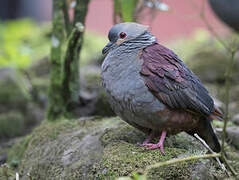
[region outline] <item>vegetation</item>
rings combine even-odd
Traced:
[[[34,60],[40,59],[44,57],[49,54],[50,41],[48,36],[49,30],[46,25],[41,25],[40,27],[33,21],[29,19],[24,19],[22,20],[18,20],[2,22],[0,24],[0,42],[1,40],[0,49],[0,67],[4,67],[23,68],[30,65]]]
[[[154,10],[167,11],[169,10],[169,7],[164,3],[160,1],[156,0],[152,1],[136,0],[114,0],[114,13],[113,18],[114,24],[116,24],[122,22],[138,22],[140,17],[140,15],[144,9],[145,10],[147,6],[149,10],[153,17],[154,11]]]

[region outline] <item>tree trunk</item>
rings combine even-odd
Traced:
[[[49,102],[48,111],[47,115],[49,120],[55,120],[62,117],[74,117],[73,111],[79,104],[78,100],[79,86],[79,57],[83,39],[84,26],[86,17],[89,0],[76,0],[76,4],[74,14],[74,18],[73,23],[70,22],[68,14],[68,10],[67,5],[65,0],[53,0],[53,16],[52,23],[53,27],[52,34],[51,63],[50,85],[49,90]],[[66,46],[66,49],[62,48]]]

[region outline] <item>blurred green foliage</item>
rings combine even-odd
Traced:
[[[103,48],[107,43],[108,41],[106,37],[105,36],[101,36],[95,33],[90,31],[86,31],[84,35],[84,40],[80,56],[80,63],[81,65],[85,65],[88,63],[90,63],[90,61],[95,60],[101,56],[101,52]]]
[[[192,63],[189,61],[193,61],[195,60],[191,59],[193,56],[199,52],[204,51],[216,51],[214,50],[221,51],[223,54],[224,49],[222,45],[217,41],[215,41],[207,31],[203,29],[197,29],[193,34],[186,38],[177,39],[176,41],[174,40],[171,42],[167,42],[166,45],[168,47],[174,51],[183,61],[187,63]],[[160,41],[160,36],[159,39]]]
[[[115,14],[120,15],[122,17],[122,21],[125,22],[137,21],[136,20],[134,16],[135,11],[137,2],[139,1],[137,0],[114,0],[114,10]]]
[[[4,67],[8,66],[18,68],[23,68],[27,66],[34,60],[39,59],[49,54],[50,46],[50,38],[46,35],[49,31],[49,27],[41,28],[45,25],[38,25],[31,20],[27,19],[20,20],[15,20],[3,22],[0,22],[0,42],[1,40],[0,49],[0,67]]]
[[[21,69],[29,66],[34,60],[38,60],[44,57],[49,55],[50,51],[51,42],[50,41],[50,28],[51,28],[49,24],[41,25],[36,24],[35,22],[29,19],[21,19],[19,20],[15,20],[3,22],[0,22],[0,67],[8,67],[19,68]],[[81,65],[84,65],[91,60],[96,59],[101,55],[101,51],[104,46],[107,42],[108,39],[93,32],[89,32],[87,31],[84,36],[84,43],[82,48],[81,57]]]

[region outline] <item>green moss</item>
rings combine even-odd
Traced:
[[[113,119],[110,120],[106,119],[100,119],[96,117],[91,118],[85,118],[77,120],[59,120],[55,122],[43,121],[41,125],[34,130],[31,135],[18,144],[12,148],[9,161],[10,164],[20,164],[18,170],[22,175],[29,171],[33,179],[46,179],[46,174],[48,178],[56,178],[60,179],[62,176],[63,168],[64,166],[64,171],[67,175],[67,178],[71,176],[70,180],[75,179],[79,179],[85,172],[84,168],[85,164],[93,161],[97,161],[101,156],[101,151],[97,150],[98,151],[88,152],[88,149],[82,149],[81,142],[83,146],[89,142],[91,142],[86,139],[96,136],[100,136],[97,134],[102,131],[104,128],[112,126]],[[71,156],[72,152],[76,154],[77,161],[72,161],[69,165],[65,165]],[[70,153],[65,155],[68,150]],[[87,141],[83,144],[82,141]],[[16,150],[21,148],[21,151]],[[83,159],[87,157],[87,160]],[[65,156],[67,156],[65,160]]]
[[[20,161],[22,158],[25,151],[28,147],[29,141],[30,141],[32,137],[33,136],[29,135],[27,136],[18,142],[17,144],[13,145],[8,152],[8,160],[7,158],[8,165],[9,163],[11,167],[17,167],[19,165]]]
[[[103,179],[107,177],[115,178],[116,177],[130,175],[133,171],[142,172],[143,172],[146,166],[156,163],[156,162],[165,161],[178,156],[178,155],[183,153],[186,151],[182,149],[167,148],[166,146],[165,150],[166,156],[162,155],[160,151],[159,150],[151,151],[146,150],[142,147],[138,146],[137,144],[133,144],[122,141],[118,141],[120,142],[114,142],[106,147],[104,150],[102,161],[100,165],[100,169],[102,170],[98,170],[98,174],[95,175],[102,179]]]
[[[107,129],[104,133],[101,138],[101,141],[104,146],[107,146],[108,144],[120,141],[124,141],[128,143],[135,144],[138,142],[142,142],[144,140],[145,136],[143,133],[134,128],[130,126],[126,123],[122,121],[119,117],[115,118],[116,122],[118,119],[119,123],[119,127],[118,127],[114,129]]]
[[[67,129],[72,129],[77,124],[74,121],[70,122],[67,120],[59,120],[56,122],[51,122],[43,121],[41,125],[42,126],[37,127],[34,131],[33,135],[30,142],[32,146],[33,146],[40,143],[44,144],[45,142],[55,140],[60,133],[64,133]]]
[[[188,156],[195,154],[202,154],[206,151],[200,144],[192,140],[189,136],[184,133],[174,136],[166,138],[165,149],[166,156],[163,156],[159,150],[153,150],[149,151],[144,148],[137,145],[137,142],[141,142],[146,138],[144,134],[122,121],[118,117],[105,119],[94,117],[90,118],[84,118],[70,121],[66,120],[57,121],[53,123],[45,121],[38,127],[34,130],[32,134],[13,147],[11,151],[9,163],[19,163],[18,173],[25,174],[29,172],[33,179],[43,180],[44,179],[65,179],[69,180],[86,179],[114,179],[123,176],[130,176],[134,179],[143,180],[143,176],[140,176],[144,171],[147,166],[160,162],[169,160],[173,158],[178,158]],[[215,167],[215,165],[208,160],[198,160],[200,161],[186,162],[153,169],[149,171],[147,179],[190,179],[193,172],[198,173],[197,169],[202,167],[203,171],[208,171],[211,177],[215,176],[223,178],[225,174]],[[236,162],[239,156],[236,152],[231,149],[227,149],[231,163],[238,169],[238,163]]]
[[[60,133],[69,128],[70,129],[76,124],[73,120],[73,122],[63,121],[58,121],[55,123],[43,121],[41,125],[42,126],[37,127],[32,134],[27,136],[20,141],[20,142],[16,144],[9,150],[8,155],[8,163],[12,166],[17,167],[20,162],[26,149],[30,150],[28,149],[34,148],[34,146],[40,144],[44,144],[45,142],[55,140]]]
[[[13,112],[4,113],[0,114],[0,141],[2,137],[3,138],[8,138],[17,136],[21,134],[23,134],[22,133],[24,129],[24,118],[22,114],[21,113],[12,111]]]
[[[190,166],[191,165],[195,162],[182,162],[184,163],[179,163],[167,166],[163,166],[159,168],[155,168],[150,170],[147,177],[148,180],[154,180],[158,179],[163,180],[169,180],[174,179],[183,180],[190,179],[191,175],[191,171]]]
[[[121,121],[119,127],[115,129],[109,129],[105,131],[101,138],[101,142],[105,147],[103,153],[102,161],[94,166],[93,172],[96,172],[91,176],[97,177],[100,179],[105,179],[109,178],[109,177],[113,179],[120,176],[124,176],[131,175],[133,171],[139,172],[143,172],[146,167],[155,163],[168,160],[176,157],[186,152],[186,148],[174,148],[165,146],[165,150],[166,156],[162,155],[159,150],[149,151],[137,145],[137,142],[142,142],[145,137],[145,135],[141,132]],[[178,176],[180,177],[189,176],[189,172],[190,170],[186,168],[189,163],[185,163],[184,166],[179,166],[175,176],[173,173],[173,167],[168,169],[172,171],[170,177]],[[154,174],[150,173],[150,178]],[[170,138],[165,141],[170,141]],[[184,141],[183,139],[180,141]]]

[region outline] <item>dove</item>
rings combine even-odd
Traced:
[[[107,98],[114,112],[123,120],[134,127],[145,133],[147,137],[141,145],[149,149],[160,149],[161,153],[165,155],[164,148],[164,140],[167,135],[174,135],[183,131],[193,136],[195,133],[205,140],[212,150],[220,153],[221,147],[217,137],[211,125],[212,119],[222,119],[223,115],[219,109],[215,106],[212,98],[207,90],[199,79],[184,63],[173,51],[158,43],[157,39],[149,30],[149,26],[131,22],[125,22],[113,26],[110,30],[108,34],[109,43],[103,48],[102,53],[106,55],[101,68],[101,77],[102,85],[105,90]],[[151,139],[160,137],[158,143],[155,144],[151,143]]]

